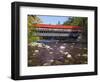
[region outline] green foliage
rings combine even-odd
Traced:
[[[60,21],[58,21],[57,25],[60,25]]]
[[[64,25],[72,25],[77,26],[86,27],[87,29],[87,18],[85,17],[70,17],[67,22],[66,20],[63,24]]]
[[[38,17],[34,15],[28,15],[28,43],[30,43],[34,41],[36,41],[40,39],[37,35],[37,37],[35,37],[32,35],[36,33],[35,29],[35,27],[36,29],[35,24],[41,23],[42,22],[39,17]]]
[[[88,25],[88,21],[87,17],[70,17],[67,22],[66,20],[63,24],[63,25],[67,25],[80,26],[83,32],[82,31],[83,38],[84,36],[86,40],[87,38],[87,31],[88,27],[87,29]]]

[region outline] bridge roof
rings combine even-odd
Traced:
[[[80,29],[80,26],[71,26],[67,25],[69,26],[61,25],[56,25],[44,24],[35,24],[33,25],[39,28],[49,28],[56,29],[54,28],[61,29]]]

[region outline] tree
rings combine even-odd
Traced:
[[[57,25],[60,25],[60,21],[58,21]]]
[[[82,36],[85,37],[86,41],[87,39],[87,33],[88,21],[87,17],[69,17],[68,21],[66,21],[62,24],[65,25],[67,25],[80,26],[82,30],[83,31]]]
[[[76,26],[87,27],[87,18],[85,17],[70,17],[67,22],[66,20],[63,24],[64,25],[72,25]]]
[[[39,17],[38,17],[34,15],[28,15],[28,43],[32,43],[31,42],[41,39],[38,37],[33,37],[33,34],[36,33],[35,28],[36,28],[34,24],[42,23],[42,22]]]

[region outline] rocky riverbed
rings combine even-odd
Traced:
[[[35,42],[30,45],[28,45],[28,66],[43,66],[58,65],[65,65],[80,64],[86,64],[88,63],[87,60],[88,62],[87,57],[88,57],[87,54],[88,56],[87,51],[87,47],[86,45],[88,44],[84,43],[46,43],[48,44],[41,43],[37,43]]]

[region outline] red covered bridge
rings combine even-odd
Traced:
[[[62,40],[73,39],[77,39],[77,38],[81,33],[81,27],[79,26],[69,26],[61,25],[57,25],[43,24],[34,24],[34,25],[36,28],[36,34],[33,35],[36,36],[40,36],[44,38],[45,40],[49,40],[47,39],[52,40],[50,39],[55,40]]]

